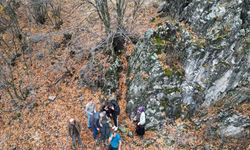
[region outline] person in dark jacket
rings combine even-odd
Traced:
[[[96,142],[97,142],[98,131],[100,130],[100,126],[99,122],[100,114],[99,112],[94,112],[94,113],[91,117],[91,126],[93,134],[93,137]]]
[[[100,138],[103,143],[107,144],[108,141],[107,141],[111,132],[110,129],[110,120],[107,116],[105,111],[104,111],[100,113],[100,117],[99,121],[100,127],[101,136]]]
[[[80,122],[79,122],[72,118],[72,119],[69,120],[68,129],[69,136],[72,138],[72,149],[75,150],[76,148],[76,138],[78,141],[79,146],[83,147],[83,144],[80,136],[81,128]]]
[[[105,111],[107,117],[111,118],[112,114],[111,116],[111,110],[109,108],[110,103],[107,101],[105,101],[102,106],[101,109],[102,112]]]
[[[120,108],[118,102],[116,100],[113,100],[109,101],[105,106],[104,105],[102,110],[105,111],[108,117],[113,119],[114,123],[114,127],[111,129],[117,130],[118,128],[118,116],[120,113]]]

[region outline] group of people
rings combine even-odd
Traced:
[[[90,130],[92,130],[93,135],[93,139],[94,139],[96,143],[101,143],[104,145],[109,146],[109,150],[120,150],[121,148],[122,140],[120,134],[117,132],[118,128],[118,117],[120,113],[120,109],[119,105],[116,100],[110,100],[104,103],[105,104],[101,107],[100,111],[96,111],[96,105],[93,100],[90,100],[87,104],[85,108],[85,111],[87,115],[87,125]],[[78,142],[79,146],[83,147],[83,143],[82,143],[80,135],[81,127],[80,123],[74,119],[70,119],[69,122],[68,128],[70,137],[72,138],[72,148],[76,150],[76,139]],[[146,121],[145,112],[145,108],[142,106],[137,109],[137,114],[133,120],[134,121],[136,122],[136,132],[142,139],[145,132],[145,125]],[[112,125],[112,119],[114,125]],[[100,132],[100,136],[98,135]]]

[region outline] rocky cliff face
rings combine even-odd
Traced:
[[[170,0],[161,6],[162,16],[171,16],[174,21],[168,21],[159,26],[155,31],[151,29],[146,32],[144,39],[138,42],[135,50],[129,61],[128,97],[127,111],[132,118],[138,105],[144,105],[146,108],[146,113],[148,122],[146,128],[159,128],[166,123],[166,118],[178,119],[179,117],[191,119],[197,110],[214,106],[220,103],[223,109],[215,118],[219,126],[217,129],[219,133],[225,136],[235,136],[244,133],[249,134],[249,117],[233,111],[235,107],[245,104],[249,105],[250,97],[250,19],[250,0],[211,0],[207,1],[193,0]],[[196,123],[201,122],[202,119],[198,119]]]

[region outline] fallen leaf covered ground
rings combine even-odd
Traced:
[[[21,19],[20,23],[24,31],[29,32],[33,35],[44,35],[46,40],[32,45],[33,50],[33,54],[40,52],[44,54],[44,58],[41,60],[36,59],[36,55],[32,56],[29,62],[30,67],[26,73],[24,63],[17,63],[16,69],[20,73],[15,77],[17,78],[21,75],[25,84],[33,83],[34,93],[31,93],[27,100],[19,103],[26,107],[18,111],[11,111],[12,105],[8,96],[5,91],[0,91],[2,94],[0,106],[1,106],[0,121],[0,149],[6,150],[11,147],[15,147],[26,150],[31,149],[56,150],[63,149],[70,149],[71,141],[67,131],[68,120],[73,117],[80,121],[82,126],[81,136],[84,144],[91,150],[96,149],[104,149],[99,146],[95,146],[91,131],[87,127],[87,119],[84,111],[84,107],[89,100],[93,99],[99,108],[101,104],[100,101],[103,95],[100,89],[91,89],[87,87],[79,87],[78,80],[81,67],[88,62],[88,52],[90,48],[94,46],[105,36],[103,27],[93,9],[85,3],[81,4],[81,1],[62,0],[62,16],[64,23],[60,30],[56,30],[52,28],[50,23],[43,25],[33,25],[29,26],[27,20],[24,10],[20,9],[18,14]],[[164,138],[160,136],[158,132],[154,131],[147,131],[143,140],[136,136],[133,139],[123,134],[123,150],[140,150],[145,149],[150,150],[161,149],[187,149],[177,146],[179,144],[195,146],[204,144],[204,129],[195,130],[190,123],[177,120],[175,125],[168,125],[160,132],[167,133],[169,137],[175,139],[176,143],[166,143]],[[126,104],[126,73],[128,65],[126,57],[132,53],[134,45],[128,44],[126,48],[126,52],[120,56],[123,64],[123,71],[119,74],[119,88],[120,94],[119,102],[121,109],[121,114],[119,118],[120,123],[126,122],[129,130],[134,132],[134,125],[125,112]],[[156,17],[156,9],[150,4],[148,4],[139,11],[139,15],[133,27],[133,31],[142,36],[147,29],[152,28],[156,28],[159,24],[164,22],[164,20]],[[54,51],[50,52],[51,47],[47,41],[51,41],[61,43],[65,32],[73,33],[73,37],[70,45],[62,46]],[[72,58],[69,56],[70,50],[79,47],[83,47],[85,52],[81,58]],[[188,124],[188,130],[179,132],[177,126],[183,124]],[[148,139],[154,140],[154,144],[147,146],[144,142]],[[64,75],[68,68],[71,74],[70,76]],[[54,101],[49,100],[49,96],[56,96]],[[155,16],[157,21],[151,21]]]

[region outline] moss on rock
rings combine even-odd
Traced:
[[[165,94],[169,94],[177,92],[181,92],[181,88],[175,87],[173,88],[168,88],[164,89]]]
[[[172,69],[170,68],[165,68],[164,71],[165,76],[170,77],[174,76],[172,75],[174,74]]]

